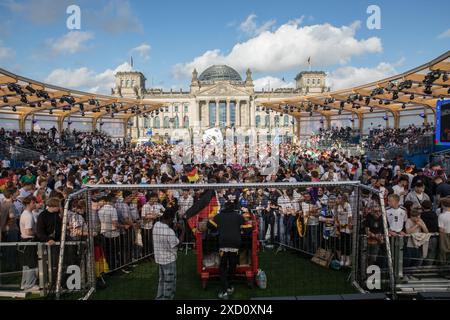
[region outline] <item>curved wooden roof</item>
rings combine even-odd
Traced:
[[[378,110],[390,112],[398,119],[402,110],[406,110],[411,106],[420,106],[428,108],[434,112],[437,99],[450,98],[450,91],[448,77],[450,73],[450,51],[447,52],[427,63],[406,72],[384,79],[363,85],[347,89],[304,96],[297,96],[286,98],[264,97],[258,98],[258,104],[270,108],[278,112],[292,115],[297,118],[312,112],[328,117],[337,115],[344,111],[356,114],[360,119],[366,113]],[[63,123],[65,118],[72,115],[79,115],[92,118],[94,124],[99,119],[105,117],[122,119],[127,122],[132,116],[147,113],[164,106],[166,102],[147,99],[129,99],[84,92],[56,86],[23,77],[0,68],[0,113],[17,113],[22,125],[27,117],[35,113],[47,113],[58,117],[58,122]]]

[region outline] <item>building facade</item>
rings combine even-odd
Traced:
[[[168,137],[173,129],[180,128],[195,128],[201,131],[214,127],[224,129],[229,128],[244,129],[255,128],[258,134],[267,134],[276,126],[282,136],[292,136],[298,128],[297,119],[289,115],[259,106],[259,102],[270,97],[285,96],[322,92],[329,90],[326,86],[326,74],[322,72],[302,72],[296,76],[296,88],[280,89],[265,91],[255,91],[251,70],[247,69],[244,81],[237,71],[227,65],[213,65],[205,70],[199,75],[196,69],[192,73],[192,77],[189,91],[165,91],[153,88],[145,89],[145,77],[142,73],[134,71],[128,72],[117,72],[116,77],[116,86],[112,91],[113,95],[128,98],[142,99],[143,102],[148,101],[161,103],[162,107],[149,113],[145,113],[135,117],[130,129],[132,138],[146,137],[150,130],[153,136]]]

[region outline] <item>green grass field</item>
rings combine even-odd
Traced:
[[[267,276],[267,288],[263,290],[255,286],[251,290],[244,280],[235,282],[235,292],[232,299],[249,299],[253,297],[264,297],[336,294],[354,293],[355,291],[347,280],[349,271],[337,271],[323,268],[300,256],[295,252],[282,252],[266,251],[259,253],[259,267],[265,271]],[[142,262],[129,274],[116,274],[105,277],[108,287],[95,293],[92,299],[152,299],[156,296],[158,279],[158,268],[156,264],[151,262]],[[192,251],[185,255],[183,251],[179,253],[177,263],[177,282],[176,299],[216,299],[220,286],[219,279],[210,280],[206,289],[202,288],[200,278],[196,271],[196,264],[195,255]]]

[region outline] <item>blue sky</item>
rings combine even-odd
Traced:
[[[329,72],[329,85],[334,89],[360,84],[407,70],[428,61],[450,49],[450,2],[433,0],[423,1],[288,1],[243,0],[213,1],[128,1],[106,0],[94,1],[38,0],[0,0],[0,67],[28,77],[72,88],[104,93],[109,93],[115,71],[129,69],[128,62],[132,54],[135,68],[147,76],[147,87],[188,88],[192,70],[195,66],[200,73],[207,65],[226,63],[238,70],[244,77],[246,68],[251,67],[257,87],[293,86],[292,80],[298,72],[307,68],[307,57],[311,56],[312,68]],[[81,8],[81,30],[69,30],[66,26],[66,7],[72,3]],[[372,4],[379,6],[381,13],[381,30],[369,30],[366,25],[367,7]]]

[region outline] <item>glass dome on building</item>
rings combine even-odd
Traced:
[[[201,73],[198,79],[201,81],[242,81],[242,79],[240,75],[237,71],[230,67],[226,65],[214,65],[210,67],[209,67]]]

